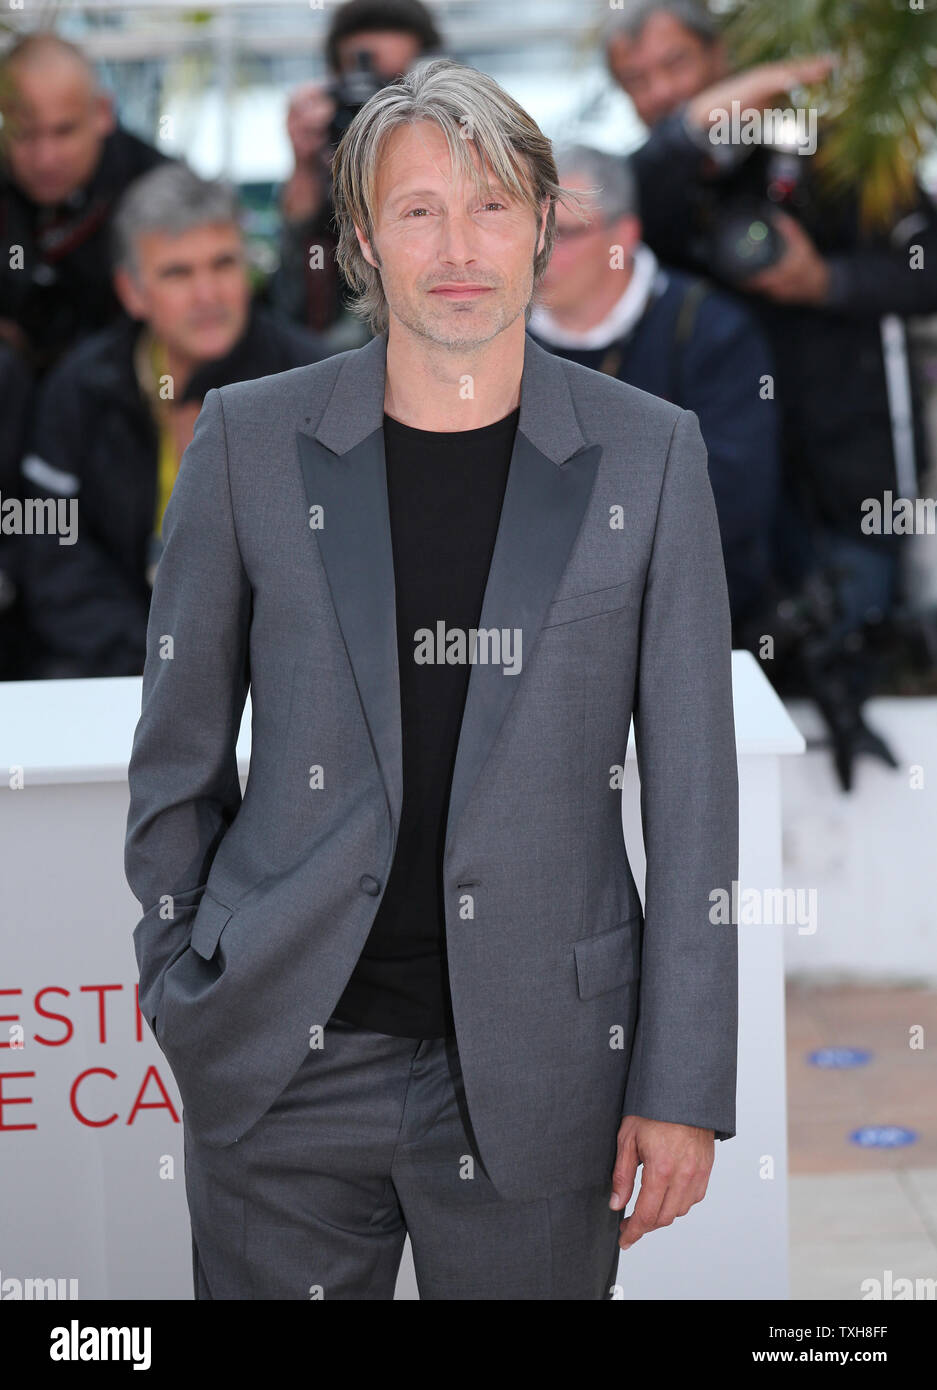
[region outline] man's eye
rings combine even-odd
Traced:
[[[404,215],[409,217],[416,213],[427,213],[428,209],[422,207],[411,209]],[[493,200],[484,205],[485,209],[492,207],[504,209],[505,205],[497,201]]]

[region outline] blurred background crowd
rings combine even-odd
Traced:
[[[597,192],[589,223],[559,204],[555,254],[536,292],[527,331],[544,347],[693,410],[700,420],[722,534],[735,643],[754,652],[779,693],[813,700],[824,721],[839,783],[848,790],[860,753],[897,767],[891,748],[864,716],[872,694],[937,694],[937,550],[933,506],[937,449],[937,170],[928,142],[937,120],[937,15],[932,5],[680,0],[513,0],[349,0],[345,3],[218,3],[199,12],[177,3],[95,3],[10,9],[0,35],[0,680],[140,674],[164,508],[207,390],[309,363],[368,341],[335,262],[328,164],[342,133],[371,93],[425,59],[443,54],[492,73],[554,140],[561,185]],[[789,118],[721,140],[712,112],[789,110]]]

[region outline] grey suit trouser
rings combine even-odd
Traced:
[[[193,1139],[183,1117],[186,1188],[193,1235],[193,1273],[196,1299],[392,1299],[405,1238],[409,1232],[420,1299],[471,1300],[609,1299],[617,1270],[619,1213],[609,1209],[610,1183],[530,1201],[506,1201],[496,1193],[478,1156],[469,1119],[455,1040],[394,1038],[333,1018],[274,1104],[244,1136],[224,1148],[210,1148]]]

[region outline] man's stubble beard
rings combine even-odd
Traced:
[[[493,324],[489,318],[487,326],[477,325],[473,328],[467,322],[465,331],[460,331],[457,320],[450,325],[444,325],[434,320],[431,315],[422,316],[407,305],[399,306],[393,310],[394,315],[410,332],[440,347],[455,351],[470,350],[483,347],[507,328],[519,314],[523,314],[525,304],[508,307],[502,305]]]
[[[519,315],[524,315],[533,293],[533,266],[531,266],[527,285],[515,302],[507,304],[500,300],[495,324],[490,328],[460,331],[456,315],[450,328],[446,329],[430,315],[423,315],[416,306],[407,301],[392,306],[388,298],[388,315],[397,318],[403,326],[416,335],[443,348],[454,351],[465,351],[483,347],[511,325]]]

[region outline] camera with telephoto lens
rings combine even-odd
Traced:
[[[744,283],[745,279],[775,265],[783,254],[784,242],[771,218],[771,206],[758,198],[736,200],[719,208],[711,235],[708,258],[712,270],[721,279],[730,283]]]
[[[720,198],[717,185],[712,188],[708,213],[707,260],[713,272],[724,281],[742,286],[747,278],[775,265],[784,254],[786,243],[773,218],[774,209],[780,208],[792,215],[806,203],[803,158],[787,146],[765,146],[767,157],[764,167],[764,189],[760,194],[740,195],[727,199]]]
[[[330,149],[334,150],[355,117],[371,96],[392,83],[396,79],[383,77],[374,69],[373,53],[365,48],[355,53],[355,66],[328,86],[328,94],[336,107],[329,128],[328,140]]]

